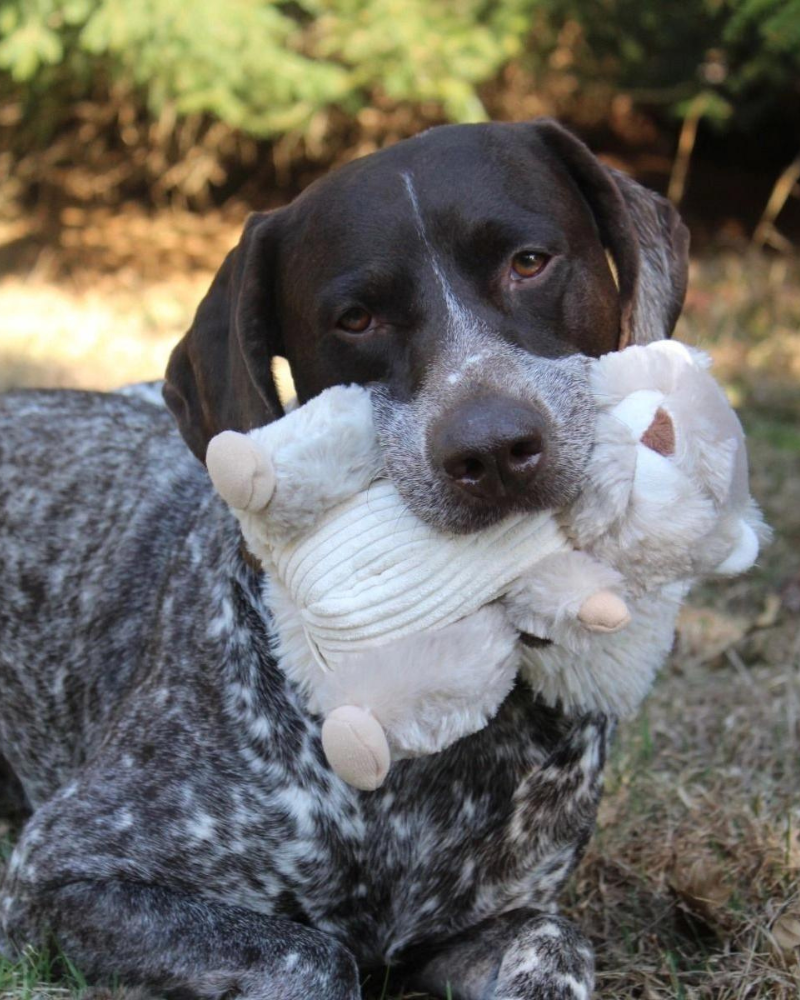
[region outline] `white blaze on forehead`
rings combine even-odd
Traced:
[[[401,175],[411,202],[416,228],[428,254],[431,264],[445,302],[452,331],[456,332],[460,329],[468,328],[475,325],[475,318],[463,306],[459,301],[448,279],[441,262],[428,236],[411,174],[404,171]]]

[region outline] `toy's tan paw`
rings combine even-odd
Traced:
[[[610,591],[602,590],[590,596],[582,605],[578,613],[578,619],[585,627],[591,631],[610,633],[620,630],[630,623],[630,614],[624,601],[618,596]]]
[[[333,771],[347,783],[358,789],[369,791],[377,789],[384,781],[390,765],[390,751],[383,728],[375,717],[365,710],[351,705],[338,707],[329,713],[322,726],[322,741],[323,749]]]
[[[245,435],[231,431],[224,431],[210,440],[206,456],[207,469],[216,490],[231,507],[238,510],[258,511],[265,508],[271,499],[275,486],[275,475],[273,466],[268,457]]]

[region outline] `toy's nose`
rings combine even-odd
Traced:
[[[527,405],[500,396],[473,400],[461,404],[439,421],[432,430],[430,441],[430,454],[433,463],[458,489],[480,500],[487,501],[503,500],[524,494],[534,478],[545,447],[546,421],[539,411]]]

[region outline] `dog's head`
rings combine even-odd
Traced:
[[[575,494],[592,439],[592,416],[583,376],[584,358],[670,335],[682,307],[687,276],[688,234],[670,203],[600,164],[583,144],[551,120],[530,123],[444,126],[352,163],[313,184],[287,208],[249,218],[239,246],[229,254],[168,366],[165,396],[187,443],[202,461],[210,438],[224,429],[247,430],[276,418],[282,412],[270,367],[276,354],[288,358],[301,403],[332,384],[372,384],[387,470],[412,508],[432,524],[467,531],[492,522],[511,511],[560,506]]]

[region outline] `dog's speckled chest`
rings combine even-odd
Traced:
[[[471,925],[487,916],[528,904],[547,909],[576,861],[593,825],[604,746],[603,720],[585,720],[570,727],[531,700],[528,690],[519,686],[489,728],[434,758],[400,762],[378,793],[358,793],[331,775],[322,759],[317,722],[304,714],[293,689],[267,658],[267,636],[250,622],[246,633],[257,640],[246,649],[238,623],[247,612],[247,595],[236,585],[230,625],[212,638],[229,649],[228,674],[219,691],[172,686],[156,673],[119,723],[99,765],[61,792],[61,801],[41,811],[37,823],[53,824],[46,840],[60,844],[61,857],[50,862],[67,877],[97,878],[115,869],[124,877],[196,892],[229,904],[307,922],[340,938],[365,962],[393,958],[415,943]],[[74,829],[77,809],[84,835],[70,850],[58,835],[58,825]],[[210,641],[206,635],[190,653],[199,658]]]
[[[65,449],[91,417],[96,441],[105,433],[138,432],[141,441],[113,466],[111,448],[97,461],[102,491],[92,481],[92,456],[83,454],[79,481],[67,454],[58,470],[48,469],[50,504],[62,504],[56,521],[46,509],[24,511],[30,537],[48,527],[54,558],[49,561],[6,538],[9,557],[36,570],[37,613],[19,611],[3,625],[8,640],[0,655],[0,679],[6,694],[0,712],[0,743],[39,809],[29,824],[6,881],[8,905],[23,906],[44,867],[51,887],[81,880],[116,879],[191,893],[257,912],[286,916],[334,934],[366,962],[397,957],[409,946],[459,930],[486,916],[524,905],[549,907],[589,836],[594,820],[605,745],[604,719],[568,720],[534,703],[528,690],[518,686],[489,727],[434,758],[398,762],[380,792],[358,793],[331,775],[321,754],[318,720],[308,714],[271,655],[272,628],[258,580],[240,560],[236,524],[210,492],[201,469],[169,435],[148,450],[148,421],[167,434],[162,417],[122,403],[84,400],[74,414],[58,413]],[[43,449],[40,423],[55,426],[47,396],[14,431],[29,442],[28,462],[6,466],[6,491],[31,487]],[[111,598],[132,613],[97,630],[97,607]],[[98,543],[113,547],[112,575],[91,576]],[[27,707],[34,697],[52,723],[47,733],[30,726]],[[108,498],[135,488],[136,498],[116,508]],[[67,578],[81,572],[83,581],[80,605]],[[79,637],[68,646],[62,639],[67,620]],[[54,556],[59,547],[73,560],[69,566]]]

